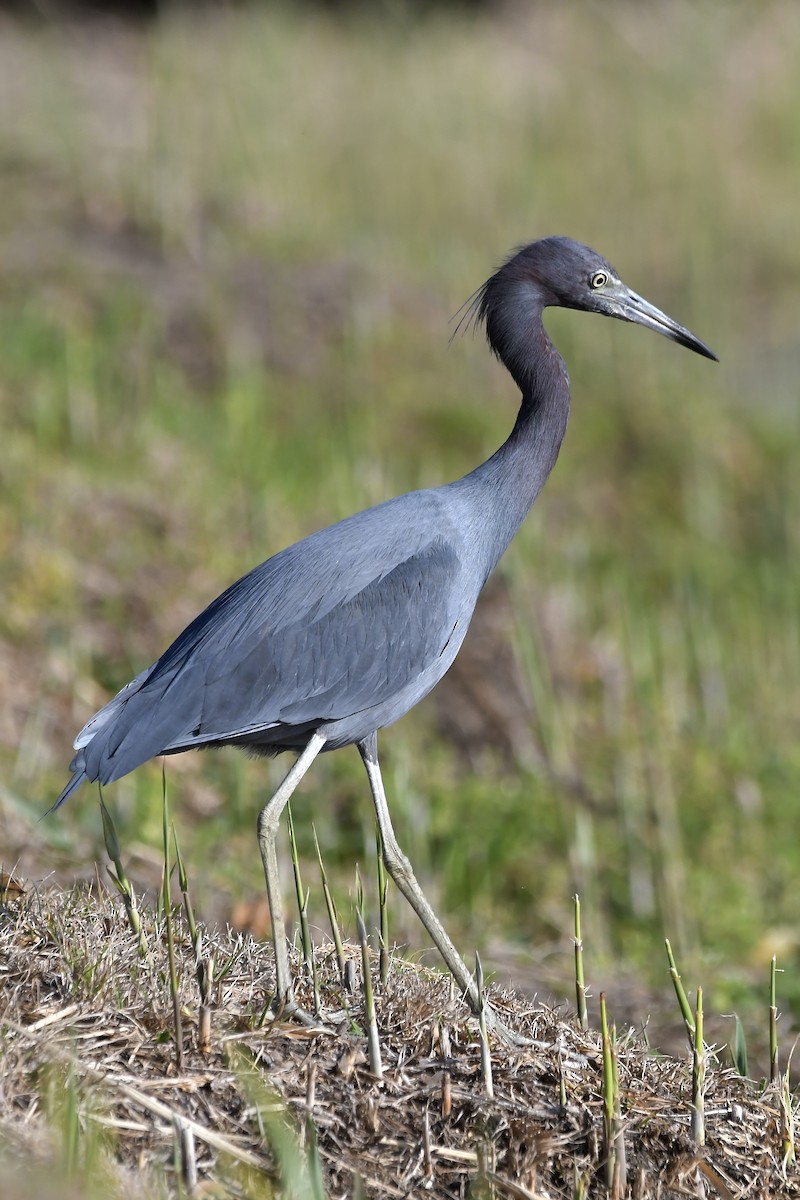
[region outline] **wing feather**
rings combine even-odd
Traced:
[[[246,737],[257,731],[274,731],[277,745],[281,728],[333,722],[389,701],[414,683],[442,655],[464,606],[464,563],[459,540],[442,517],[432,493],[417,493],[398,499],[417,502],[398,528],[395,500],[314,535],[275,556],[238,581],[192,622],[148,672],[143,672],[89,722],[79,736],[73,769],[109,783],[156,754]]]

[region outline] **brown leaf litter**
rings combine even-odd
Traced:
[[[94,889],[48,890],[22,896],[7,890],[0,913],[0,1144],[6,1142],[4,1173],[24,1156],[27,1166],[52,1154],[53,1126],[44,1079],[75,1077],[83,1131],[94,1121],[111,1139],[118,1195],[144,1195],[147,1178],[202,1195],[289,1195],[286,1160],[275,1162],[275,1120],[291,1126],[298,1163],[311,1144],[313,1123],[327,1196],[405,1197],[549,1198],[608,1195],[605,1187],[601,1048],[597,1032],[583,1033],[559,1012],[492,988],[491,1001],[505,1023],[529,1041],[519,1048],[490,1035],[494,1099],[487,1099],[476,1024],[445,977],[394,956],[386,987],[374,982],[384,1081],[380,1085],[368,1070],[362,988],[342,989],[332,946],[319,946],[316,957],[324,1011],[346,1011],[339,1024],[309,1027],[267,1015],[274,970],[271,947],[228,931],[203,931],[203,956],[215,959],[211,1053],[197,1050],[198,996],[194,958],[187,931],[179,924],[179,971],[186,1057],[182,1072],[176,1071],[163,921],[152,910],[142,914],[151,954],[142,960],[117,898]],[[619,1077],[627,1166],[626,1196],[637,1197],[800,1197],[800,1172],[793,1162],[784,1166],[778,1093],[709,1063],[705,1093],[706,1145],[699,1148],[690,1137],[691,1063],[651,1053],[632,1030],[619,1043]],[[311,984],[298,978],[300,1002],[312,1004]],[[358,964],[358,947],[345,948]]]

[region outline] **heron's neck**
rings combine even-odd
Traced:
[[[494,568],[534,503],[554,467],[567,426],[570,408],[569,378],[563,361],[542,329],[537,355],[531,359],[530,368],[518,381],[522,388],[522,403],[513,429],[509,437],[493,455],[466,478],[480,484],[484,505],[483,516],[488,535],[486,540],[487,574]]]

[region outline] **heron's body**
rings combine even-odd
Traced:
[[[464,477],[445,486],[404,495],[330,526],[279,552],[238,581],[201,613],[152,667],[140,674],[88,722],[77,738],[72,779],[56,802],[58,806],[85,779],[111,783],[155,755],[229,744],[264,753],[298,750],[298,761],[259,817],[259,836],[273,923],[278,998],[291,1000],[275,846],[278,818],[290,794],[318,752],[357,743],[367,768],[390,874],[417,912],[474,1008],[480,1003],[473,980],[424,897],[394,838],[377,760],[376,732],[400,718],[435,686],[452,663],[465,637],[480,591],[530,509],[553,468],[567,425],[570,400],[568,372],[541,324],[543,307],[554,305],[596,311],[649,326],[707,357],[715,357],[698,339],[625,287],[605,259],[570,239],[548,238],[519,250],[478,292],[471,312],[486,325],[490,345],[521,389],[521,408],[510,436],[492,457]]]
[[[281,551],[237,582],[194,621],[149,671],[137,679],[89,724],[83,765],[88,775],[111,782],[155,755],[232,742],[269,753],[302,748],[316,728],[326,735],[326,751],[357,742],[396,720],[431,689],[451,663],[466,631],[485,574],[475,538],[461,532],[454,518],[465,507],[443,490],[411,493],[328,527]]]
[[[452,663],[462,643],[481,590],[534,501],[553,464],[565,432],[569,410],[569,383],[562,363],[546,410],[525,401],[511,436],[487,462],[452,484],[402,495],[317,532],[277,553],[231,586],[189,625],[154,665],[131,682],[87,724],[76,741],[75,776],[62,799],[85,778],[111,783],[154,756],[231,743],[265,753],[302,749],[314,730],[326,737],[325,751],[357,743],[400,718],[435,686]]]

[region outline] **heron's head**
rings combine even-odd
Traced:
[[[474,311],[478,320],[484,321],[491,346],[503,361],[518,355],[527,330],[530,337],[531,320],[539,315],[544,307],[557,306],[594,312],[645,326],[706,357],[716,360],[716,355],[693,334],[624,284],[613,266],[594,250],[567,237],[548,237],[518,249],[476,294]]]

